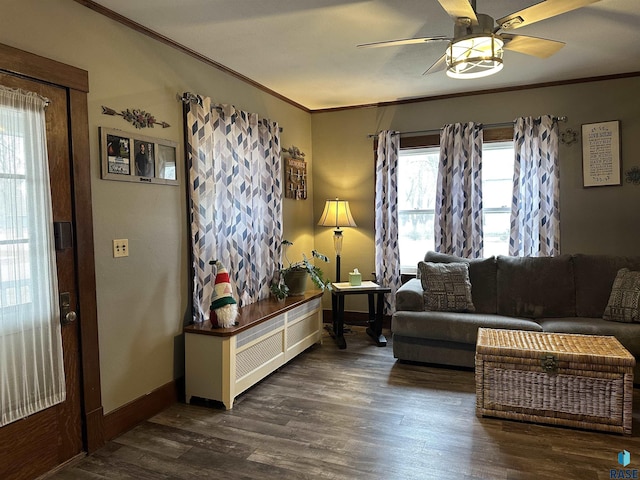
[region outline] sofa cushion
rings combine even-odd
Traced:
[[[492,314],[441,312],[426,311],[428,312],[396,312],[392,318],[392,327],[393,335],[421,338],[471,344],[475,344],[477,340],[477,331],[479,327],[537,331],[542,331],[542,327],[531,319],[515,318]]]
[[[573,258],[576,293],[576,315],[583,317],[602,317],[610,295],[614,280],[619,270],[626,267],[632,270],[640,270],[640,256],[622,256],[575,254]]]
[[[575,316],[575,296],[574,279],[572,259],[570,255],[562,255],[557,257],[518,257],[498,256],[497,261],[497,313],[502,315],[531,318],[564,317]]]
[[[497,313],[496,276],[496,260],[494,256],[483,259],[470,259],[429,251],[425,256],[424,262],[443,263],[453,263],[466,262],[469,266],[469,276],[471,284],[472,300],[477,313]]]
[[[607,320],[630,323],[640,321],[639,314],[640,284],[640,271],[631,271],[627,268],[622,268],[618,272],[613,284],[609,300],[603,315],[603,319]]]
[[[435,311],[474,312],[475,308],[472,301],[471,288],[467,263],[459,263],[441,264],[421,261],[418,265],[422,287],[425,293],[425,309]]]
[[[401,286],[396,292],[395,296],[396,304],[396,311],[424,311],[425,307],[424,292],[421,284],[421,280],[416,278],[412,278]]]

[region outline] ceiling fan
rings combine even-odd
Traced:
[[[478,78],[496,73],[503,68],[503,49],[543,58],[551,56],[564,46],[563,42],[528,36],[510,34],[509,31],[568,12],[601,0],[545,0],[529,7],[495,20],[488,15],[476,12],[476,0],[437,0],[455,22],[453,38],[441,36],[422,37],[370,43],[358,45],[358,47],[369,48],[406,45],[436,41],[448,41],[447,51],[423,74],[430,74],[447,68],[447,76],[455,78]]]

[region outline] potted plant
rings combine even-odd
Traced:
[[[280,270],[280,278],[288,289],[288,295],[301,295],[305,293],[307,277],[309,276],[317,287],[323,290],[330,287],[330,281],[324,278],[322,270],[311,262],[303,253],[302,260],[292,263],[287,256],[287,248],[294,244],[287,240],[283,240],[284,256],[289,266]],[[329,262],[328,257],[312,249],[312,257],[321,260],[325,262]],[[273,291],[273,283],[272,285],[272,293]]]

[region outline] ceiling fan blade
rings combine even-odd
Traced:
[[[469,18],[472,25],[478,25],[476,14],[469,0],[438,0],[441,5],[446,12],[455,20],[459,18]]]
[[[431,65],[428,70],[423,73],[423,75],[427,75],[438,71],[443,70],[446,68],[446,54],[441,56],[438,60]]]
[[[450,38],[442,36],[436,36],[432,37],[425,37],[404,39],[376,42],[356,45],[360,48],[373,48],[393,46],[397,46],[415,44],[428,42],[433,41],[441,41],[445,40],[449,42]]]
[[[496,20],[497,25],[503,29],[515,29],[571,11],[599,1],[601,0],[546,0],[519,11]]]
[[[529,55],[535,56],[539,58],[546,58],[554,54],[564,46],[564,42],[539,38],[535,37],[516,35],[500,34],[501,37],[504,41],[504,49],[510,50]]]

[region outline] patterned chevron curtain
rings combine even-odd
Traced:
[[[554,256],[560,254],[558,134],[558,127],[553,117],[547,115],[538,118],[526,117],[516,119],[514,133],[514,149],[515,153],[513,199],[511,215],[511,228],[509,248],[509,256]]]
[[[280,248],[282,237],[281,149],[278,124],[227,105],[215,105],[210,98],[192,96],[192,101],[186,103],[187,159],[189,167],[189,187],[194,270],[194,321],[201,322],[207,319],[214,279],[210,260],[219,259],[229,272],[234,295],[241,306],[269,297],[269,283],[280,260]]]
[[[399,249],[398,244],[398,213],[397,190],[397,179],[399,144],[399,132],[383,131],[378,134],[378,142],[376,164],[375,202],[375,254],[376,276],[377,281],[391,289],[391,293],[385,296],[385,314],[391,315],[395,310],[395,292],[401,285]]]
[[[479,258],[483,256],[482,184],[481,174],[483,134],[481,125],[473,123],[444,125],[440,138],[440,159],[437,184],[435,211],[436,216],[435,229],[435,251],[467,258]]]

